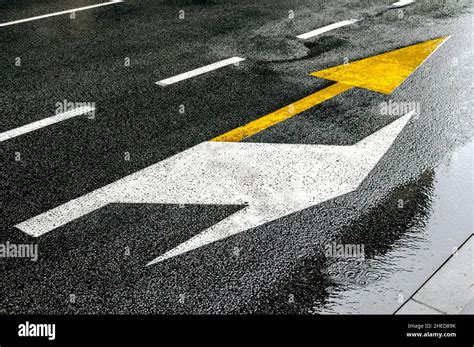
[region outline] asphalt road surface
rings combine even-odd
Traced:
[[[1,258],[0,311],[4,313],[378,313],[392,314],[473,231],[472,111],[474,16],[472,4],[466,0],[439,1],[419,0],[403,8],[390,7],[391,1],[253,0],[178,1],[128,0],[120,3],[0,27],[1,94],[1,133],[53,116],[62,101],[86,102],[96,107],[94,116],[78,116],[1,141],[1,215],[0,244],[36,244],[39,259]],[[244,140],[248,143],[327,145],[336,146],[353,145],[405,115],[394,112],[384,115],[380,106],[385,102],[411,103],[420,109],[356,190],[147,267],[152,260],[243,208],[234,204],[110,204],[35,238],[14,226],[290,104],[334,83],[309,73],[444,36],[451,37],[390,96],[357,87]],[[0,24],[96,4],[95,0],[5,1],[0,2]],[[235,56],[246,60],[163,87],[155,82]],[[331,243],[364,245],[365,259],[329,257],[325,251]],[[350,18],[358,22],[305,39],[296,36]]]

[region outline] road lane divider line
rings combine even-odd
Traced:
[[[362,88],[384,94],[390,94],[407,78],[443,43],[450,37],[446,36],[430,40],[360,60],[311,73],[312,76],[318,77],[337,82],[315,93],[278,110],[230,131],[211,140],[215,142],[236,142],[242,140],[313,107],[354,87]]]
[[[233,57],[221,61],[204,66],[184,73],[165,79],[161,80],[155,83],[164,87],[199,75],[221,68],[229,65],[236,64],[240,62],[245,60],[245,58],[237,57]]]
[[[94,8],[121,3],[124,1],[122,0],[113,0],[108,2],[77,8],[58,12],[42,15],[18,20],[2,23],[0,23],[0,27],[8,26],[21,23],[28,22],[45,18],[67,14],[80,11],[88,10]]]
[[[414,3],[414,0],[401,0],[399,1],[391,4],[392,9],[393,8],[398,8],[406,6],[410,4]]]
[[[256,134],[274,125],[299,114],[354,87],[338,82],[332,85],[295,102],[280,109],[237,128],[223,134],[211,140],[215,142],[237,142]]]
[[[83,106],[58,114],[54,116],[43,119],[8,131],[0,133],[0,142],[2,142],[19,136],[50,125],[72,118],[81,115],[89,113],[96,109],[93,107],[87,106]]]
[[[342,27],[353,24],[359,21],[360,20],[354,19],[350,19],[328,25],[314,30],[297,36],[297,38],[302,39],[308,39],[326,32]]]

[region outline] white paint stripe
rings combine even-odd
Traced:
[[[414,2],[414,0],[402,0],[397,2],[396,2],[392,4],[391,3],[391,7],[397,8],[399,7],[403,7],[408,5]]]
[[[238,63],[245,60],[245,58],[237,57],[232,57],[200,68],[183,73],[157,82],[155,83],[159,85],[166,86],[178,82],[200,75],[209,72],[223,67],[229,65]]]
[[[88,113],[95,110],[95,107],[84,106],[83,107],[79,107],[69,111],[50,117],[28,124],[2,133],[0,133],[0,142],[2,142],[10,139],[24,134],[50,125],[56,123],[66,120],[73,117]]]
[[[350,146],[225,142],[204,142],[162,161],[16,225],[21,230],[35,238],[111,203],[199,204],[220,205],[242,205],[242,209],[167,252],[148,264],[156,263],[242,232],[355,190],[377,164],[407,123],[415,111],[411,112],[355,144]]]
[[[1,23],[0,26],[1,27],[17,24],[36,20],[66,14],[90,9],[105,6],[120,3],[124,1],[122,0],[112,0],[112,1],[104,3],[77,8],[58,12],[28,18],[4,23]]]
[[[328,25],[318,29],[302,34],[297,36],[297,38],[303,39],[307,39],[321,34],[341,27],[353,24],[359,21],[360,20],[354,19],[349,19],[351,20],[346,20]]]

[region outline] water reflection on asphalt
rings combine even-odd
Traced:
[[[353,223],[344,228],[335,241],[338,244],[364,244],[365,259],[356,258],[326,257],[323,251],[318,257],[303,260],[274,290],[272,294],[280,297],[272,307],[262,307],[260,311],[267,313],[307,314],[356,313],[381,313],[392,314],[451,254],[472,232],[473,218],[473,163],[474,141],[456,151],[436,168],[424,172],[416,180],[395,189],[379,204]]]

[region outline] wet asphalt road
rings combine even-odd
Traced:
[[[401,305],[399,295],[407,298],[472,232],[472,151],[462,150],[472,137],[472,7],[469,3],[420,1],[402,10],[388,10],[388,1],[262,1],[219,1],[211,2],[131,1],[77,13],[74,20],[66,15],[0,28],[1,92],[1,132],[54,115],[56,103],[63,100],[96,103],[96,118],[77,117],[1,143],[1,243],[38,243],[40,260],[1,259],[0,310],[6,313],[270,313],[373,312],[392,313]],[[387,100],[420,102],[421,115],[410,123],[357,191],[150,267],[144,264],[236,211],[240,206],[167,205],[110,205],[35,240],[12,226],[275,110],[331,84],[308,73],[369,56],[445,35],[452,37],[390,96],[355,88],[245,141],[255,142],[351,145],[400,117],[380,115],[380,103]],[[86,5],[94,1],[42,1],[38,5],[25,0],[0,3],[0,23]],[[153,82],[236,55],[247,59],[238,66],[225,68],[163,88]],[[324,257],[324,245],[331,242],[365,244],[366,262],[344,261]],[[304,42],[294,36],[349,17],[364,20]],[[453,159],[461,168],[450,176]],[[184,10],[185,19],[179,19],[180,10]],[[15,66],[16,57],[21,59],[21,66]]]

